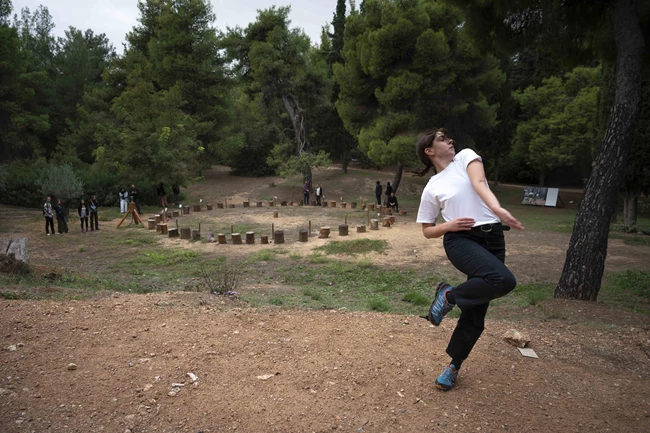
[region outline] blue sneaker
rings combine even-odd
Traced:
[[[434,299],[429,309],[427,318],[434,326],[439,326],[444,316],[456,305],[447,302],[446,294],[454,288],[447,283],[443,282],[438,285]]]
[[[443,391],[447,391],[452,389],[455,385],[458,375],[458,371],[453,364],[448,364],[450,365],[444,367],[443,373],[437,378],[435,383],[437,388]]]

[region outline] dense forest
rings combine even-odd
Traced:
[[[53,36],[54,22],[46,7],[15,11],[10,0],[0,0],[0,202],[35,207],[46,194],[66,201],[94,193],[103,204],[117,204],[119,187],[138,184],[143,202],[154,202],[156,184],[184,186],[201,179],[201,171],[215,164],[229,165],[235,175],[301,174],[311,182],[311,168],[339,162],[345,171],[352,160],[368,167],[396,166],[394,185],[397,190],[403,172],[417,168],[413,145],[419,132],[444,125],[461,148],[471,147],[482,155],[490,180],[556,186],[586,186],[569,252],[594,248],[606,251],[606,240],[580,237],[587,227],[605,232],[618,198],[624,200],[626,228],[634,232],[638,198],[650,189],[650,9],[650,3],[633,0],[493,0],[394,0],[332,1],[332,21],[323,23],[321,39],[315,42],[289,20],[290,5],[259,10],[255,21],[244,27],[219,29],[209,0],[140,0],[138,23],[127,35],[124,52],[119,56],[105,34],[70,27],[63,38]]]

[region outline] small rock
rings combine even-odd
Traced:
[[[267,380],[272,377],[276,375],[274,374],[267,374],[263,375],[257,376],[257,379],[262,380]]]
[[[17,346],[15,345],[11,345],[7,347],[7,350],[11,352],[15,351],[17,350]]]
[[[193,383],[197,381],[198,380],[198,376],[197,376],[193,373],[192,372],[188,372],[187,375],[190,379],[191,383]]]
[[[177,392],[173,391],[170,391],[168,394],[168,396],[173,397],[177,395]]]
[[[513,329],[509,329],[502,337],[509,343],[515,346],[520,348],[524,348],[530,342],[530,338],[529,338],[518,331]]]
[[[74,370],[75,370],[79,367],[74,363],[70,363],[69,365],[68,363],[67,369],[71,371]]]
[[[151,384],[146,384],[143,389],[144,392],[148,391],[154,386]]]

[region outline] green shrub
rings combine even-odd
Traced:
[[[415,305],[426,306],[430,305],[431,300],[421,293],[417,292],[409,292],[404,295],[402,299],[403,301],[411,303]]]

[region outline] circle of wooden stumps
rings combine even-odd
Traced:
[[[307,229],[303,228],[302,227],[299,231],[299,242],[307,242],[309,234]]]
[[[373,230],[378,230],[379,228],[379,220],[377,219],[371,219],[370,222],[370,229]]]
[[[247,232],[246,233],[246,244],[251,245],[251,244],[255,244],[255,233],[251,231]]]
[[[329,226],[325,226],[320,228],[319,235],[318,237],[324,239],[324,238],[328,238],[330,234],[330,228]]]
[[[282,230],[276,230],[273,235],[274,237],[274,243],[279,244],[283,244],[284,242],[284,231]]]
[[[348,234],[348,225],[346,224],[342,224],[340,225],[339,226],[339,236],[347,236]]]

